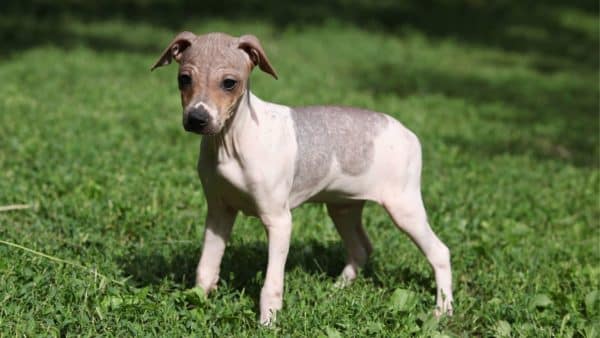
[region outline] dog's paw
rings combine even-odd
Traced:
[[[183,290],[183,295],[186,301],[189,303],[197,306],[203,304],[207,301],[207,296],[204,290],[200,287],[193,287],[195,288],[188,289],[184,291]]]
[[[351,285],[353,281],[353,280],[348,279],[346,276],[342,275],[340,276],[339,276],[333,285],[334,288],[338,289],[342,289],[347,287]]]
[[[345,267],[341,274],[339,276],[334,284],[334,287],[339,288],[344,288],[352,284],[355,279],[357,278],[358,274],[358,269],[350,264],[349,264],[345,266]]]
[[[261,313],[260,324],[265,327],[273,327],[275,323],[276,317],[276,311],[271,309],[272,310],[269,310],[265,313]]]
[[[434,316],[439,319],[444,316],[452,317],[453,313],[452,302],[443,302],[445,303],[441,306],[437,306],[434,310]]]

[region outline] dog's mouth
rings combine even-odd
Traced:
[[[182,122],[184,130],[188,132],[200,135],[214,135],[219,133],[220,129],[219,125],[212,120],[206,123],[198,123],[184,117]]]
[[[213,126],[203,126],[205,127],[194,126],[184,122],[183,125],[184,131],[200,135],[213,135],[218,133],[218,128],[214,128]]]

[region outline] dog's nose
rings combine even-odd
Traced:
[[[206,110],[201,108],[196,108],[189,111],[187,117],[187,123],[185,123],[184,128],[188,131],[194,131],[199,132],[203,130],[208,124],[210,119],[210,116]]]

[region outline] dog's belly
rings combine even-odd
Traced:
[[[336,173],[337,170],[332,169],[330,173],[321,181],[319,185],[313,187],[313,189],[305,189],[301,191],[292,191],[290,195],[290,207],[294,208],[306,202],[335,203],[340,203],[351,200],[369,200],[378,201],[377,185],[373,185],[369,186],[369,183],[372,179],[370,175],[352,176]]]
[[[306,200],[305,202],[331,203],[342,203],[346,201],[353,200],[370,200],[369,196],[363,192],[358,193],[346,191],[338,190],[323,190]]]

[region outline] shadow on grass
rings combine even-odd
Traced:
[[[189,287],[193,287],[196,268],[200,256],[201,248],[197,246],[187,244],[177,248],[175,254],[171,254],[168,258],[160,252],[139,250],[124,258],[121,264],[126,274],[132,276],[132,282],[142,285],[159,283],[166,278]],[[237,289],[246,288],[256,282],[255,279],[266,270],[268,251],[267,242],[256,241],[247,243],[238,243],[228,246],[223,257],[220,276],[230,286]],[[291,245],[286,266],[286,272],[300,267],[309,273],[334,277],[341,272],[344,262],[344,250],[340,243],[326,246],[315,241],[302,244],[294,241]]]
[[[357,1],[339,0],[308,0],[297,3],[272,0],[250,0],[241,2],[232,0],[210,1],[131,0],[98,2],[73,0],[59,1],[33,0],[29,1],[7,1],[0,5],[0,43],[2,53],[18,53],[24,48],[47,43],[64,47],[81,43],[100,50],[110,49],[147,52],[156,42],[133,42],[117,35],[106,39],[74,33],[67,28],[68,21],[74,18],[87,23],[104,20],[115,19],[164,27],[174,31],[183,30],[186,22],[206,18],[219,18],[227,20],[249,20],[269,23],[275,28],[284,29],[291,26],[301,29],[305,25],[321,24],[333,20],[366,29],[394,34],[400,34],[406,30],[418,30],[433,38],[451,37],[463,42],[520,52],[535,53],[542,61],[552,57],[564,59],[574,65],[584,65],[596,69],[599,61],[597,56],[598,42],[597,29],[584,29],[572,23],[581,16],[597,20],[599,4],[593,1],[576,0],[567,2],[556,0],[542,2],[522,1],[498,1],[493,3],[469,0],[457,1],[435,0],[418,1],[414,0]],[[547,63],[542,62],[542,67],[548,67]]]
[[[167,258],[164,254],[154,251],[134,250],[130,255],[124,256],[120,262],[125,275],[131,276],[130,281],[137,286],[162,283],[166,278],[187,288],[193,287],[195,282],[195,273],[200,254],[200,247],[188,244],[178,247],[175,254],[170,254]],[[256,300],[258,300],[264,279],[267,261],[267,243],[259,241],[247,243],[239,243],[229,246],[225,253],[221,267],[221,282],[236,290],[243,290]],[[333,283],[344,267],[345,251],[341,243],[333,243],[326,245],[313,240],[303,243],[293,242],[290,248],[286,266],[287,272],[299,269],[313,276],[317,279],[325,277]],[[421,285],[431,285],[432,281],[431,277],[416,272],[408,267],[399,266],[393,272],[392,281],[404,281]],[[371,265],[367,264],[361,274],[379,288],[385,284],[378,278]]]

